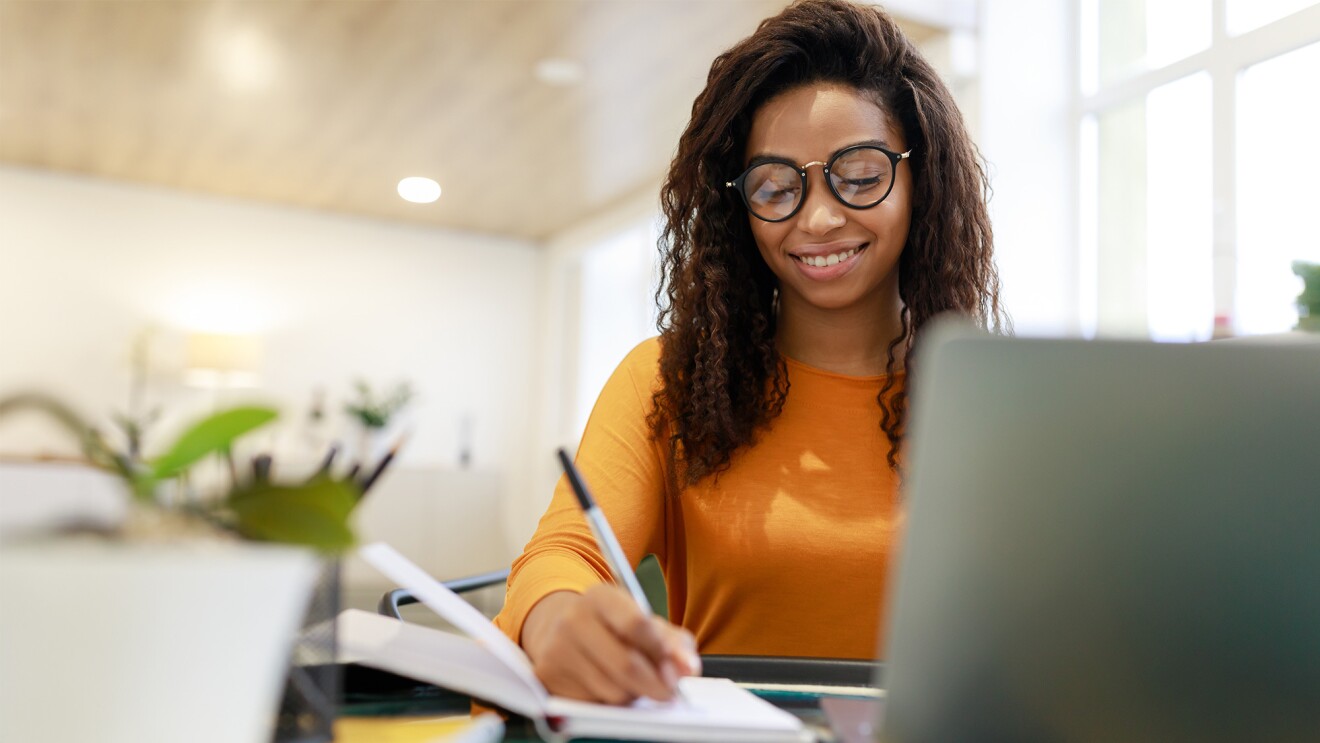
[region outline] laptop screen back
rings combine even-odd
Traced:
[[[1320,740],[1320,345],[1175,345],[970,337],[946,331],[933,337],[916,370],[907,490],[908,520],[885,647],[887,700],[881,739],[896,741]]]

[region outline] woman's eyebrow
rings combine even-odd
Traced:
[[[750,159],[745,167],[749,168],[769,162],[780,162],[796,164],[794,160],[784,155],[765,152],[767,153],[759,153]]]
[[[870,139],[857,142],[854,143],[841,148],[832,154],[837,154],[838,152],[851,147],[864,146],[873,146],[891,150],[895,149],[886,140],[882,139]]]
[[[768,162],[785,162],[799,165],[794,159],[784,155],[768,152],[763,152],[757,154],[748,161],[746,167],[750,168]],[[827,159],[831,159],[840,152],[853,147],[864,146],[873,146],[891,150],[895,149],[890,143],[883,139],[867,139],[845,145],[832,152]]]

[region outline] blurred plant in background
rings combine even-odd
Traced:
[[[380,447],[379,439],[396,417],[416,397],[412,385],[405,381],[377,393],[365,379],[358,378],[353,385],[353,394],[345,404],[343,410],[359,429],[359,438],[357,456],[359,463],[373,458]],[[391,459],[406,437],[401,437],[394,444],[389,455]]]
[[[121,479],[135,506],[123,534],[133,538],[148,530],[148,538],[185,538],[202,534],[308,546],[332,552],[348,548],[355,542],[348,518],[361,497],[361,487],[350,478],[336,479],[324,470],[301,482],[279,483],[272,479],[273,463],[269,454],[253,457],[249,466],[240,467],[233,454],[236,440],[275,421],[278,415],[274,408],[243,406],[221,410],[191,425],[157,457],[145,460],[141,455],[140,428],[133,430],[123,424],[128,442],[123,451],[112,446],[97,428],[57,398],[34,392],[0,398],[0,420],[26,410],[49,416],[74,437],[88,463]],[[212,493],[199,492],[190,475],[200,463],[214,458],[226,464],[228,480]]]
[[[144,438],[148,429],[159,420],[161,412],[160,407],[146,407],[147,390],[150,367],[150,347],[154,332],[151,328],[146,328],[135,337],[130,350],[130,380],[127,407],[123,412],[112,413],[112,420],[124,436],[127,456],[135,464],[141,464]]]
[[[401,382],[380,394],[375,393],[365,379],[358,379],[354,384],[355,396],[345,404],[345,412],[365,429],[369,431],[380,431],[388,426],[392,417],[406,406],[414,397],[414,391],[408,382]]]
[[[1299,319],[1295,329],[1312,332],[1320,332],[1320,264],[1311,263],[1300,261],[1294,261],[1291,268],[1295,274],[1302,278],[1304,285],[1302,293],[1297,297],[1296,304],[1299,311]]]

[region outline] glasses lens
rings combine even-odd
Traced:
[[[760,218],[773,221],[783,219],[795,211],[802,194],[802,181],[799,173],[793,167],[780,163],[765,163],[750,169],[744,181],[744,193],[751,211]]]
[[[889,191],[893,178],[893,164],[886,153],[876,148],[864,147],[844,152],[830,165],[830,177],[833,187],[844,202],[855,207],[867,207],[875,205],[885,198]]]

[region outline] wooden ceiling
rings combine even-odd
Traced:
[[[268,202],[533,239],[542,239],[659,182],[712,58],[785,4],[783,0],[0,0],[0,162]],[[394,191],[399,179],[411,175],[431,176],[442,185],[441,200],[427,206],[404,202]],[[559,87],[538,80],[532,70],[547,57],[576,61],[584,72],[580,84]],[[907,30],[918,40],[936,32],[915,22]]]

